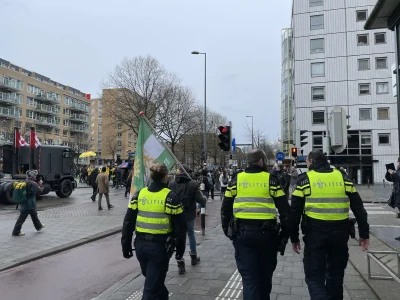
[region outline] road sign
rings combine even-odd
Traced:
[[[276,155],[276,160],[281,161],[283,161],[285,158],[285,154],[282,152],[277,152]]]
[[[243,160],[242,163],[244,165],[247,163],[246,160]]]
[[[233,166],[237,166],[237,160],[235,159],[230,159],[229,162],[229,164]]]
[[[232,140],[232,151],[235,152],[236,152],[236,141],[234,137]]]

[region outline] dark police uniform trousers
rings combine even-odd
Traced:
[[[268,231],[262,231],[260,225],[258,231],[257,228],[259,226],[255,226],[254,230],[244,230],[240,229],[236,236],[233,239],[233,243],[235,250],[235,257],[238,269],[243,279],[243,292],[246,296],[247,299],[262,300],[269,300],[272,287],[272,276],[277,264],[278,236],[276,232]]]
[[[165,241],[149,241],[142,239],[139,234],[135,240],[136,255],[140,265],[142,273],[146,278],[143,293],[143,300],[167,300],[169,296],[169,293],[164,283],[168,270],[170,258],[166,248]]]

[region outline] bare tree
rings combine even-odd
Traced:
[[[166,95],[166,89],[174,79],[155,58],[148,56],[138,56],[132,59],[125,58],[108,76],[103,84],[103,88],[108,90],[108,97],[103,97],[105,112],[106,115],[123,124],[125,124],[137,135],[137,131],[139,119],[139,112],[143,111],[146,116],[149,120],[154,120],[159,109]]]
[[[114,162],[116,155],[116,154],[119,147],[117,137],[116,139],[116,135],[111,135],[111,134],[104,138],[105,153],[106,151],[105,155],[109,155]]]
[[[246,137],[251,140],[252,138],[252,132],[253,134],[254,147],[261,150],[265,152],[266,155],[268,160],[274,159],[275,155],[274,154],[274,150],[272,144],[269,142],[267,137],[263,130],[255,128],[253,131],[247,124],[246,131]]]
[[[157,124],[158,132],[163,139],[171,146],[171,151],[175,154],[175,146],[183,137],[195,128],[196,124],[193,120],[196,115],[196,104],[195,99],[191,91],[187,88],[182,87],[179,85],[174,85],[167,88],[164,95],[165,95],[164,100],[160,106],[157,119]]]

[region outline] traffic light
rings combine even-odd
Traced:
[[[296,158],[298,155],[297,156],[298,152],[297,154],[297,148],[293,147],[295,148],[291,148],[291,151],[292,157]]]
[[[295,143],[296,141],[296,146],[299,148],[301,148],[307,144],[309,143],[305,140],[307,139],[307,135],[304,135],[309,131],[307,130],[296,130],[296,138]]]
[[[219,126],[218,128],[219,132],[220,132],[218,136],[221,142],[219,144],[220,149],[224,151],[230,151],[231,149],[231,130],[230,126]]]

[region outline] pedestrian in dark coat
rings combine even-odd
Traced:
[[[96,181],[97,176],[99,173],[99,169],[97,168],[95,168],[91,173],[88,180],[90,185],[92,186],[93,192],[91,198],[94,203],[96,201],[96,197],[98,193],[98,187]]]
[[[37,174],[39,173],[35,170],[30,170],[26,172],[27,180],[26,178],[27,187],[26,185],[27,193],[27,198],[26,202],[20,203],[19,206],[20,210],[20,214],[18,218],[12,233],[13,236],[22,236],[26,235],[21,231],[22,226],[29,214],[30,215],[33,223],[37,231],[41,231],[45,226],[45,225],[41,223],[37,215],[36,206],[36,195],[42,191],[42,187],[41,186],[43,182],[40,179],[39,184],[35,181]]]
[[[394,206],[396,210],[396,217],[400,219],[400,158],[399,156],[398,161],[397,170],[388,170],[386,174],[385,175],[385,179],[390,182],[393,182],[393,189],[392,193],[391,198],[393,197]],[[400,240],[400,236],[396,238],[396,240]]]

